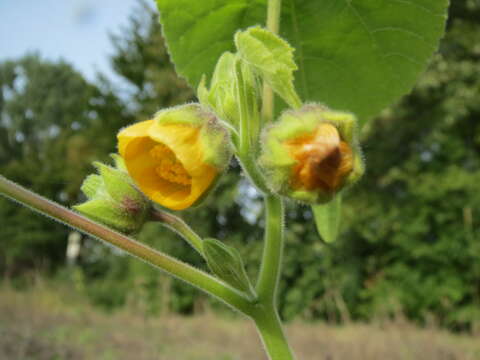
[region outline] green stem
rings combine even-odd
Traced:
[[[186,223],[180,218],[172,214],[159,210],[153,210],[151,214],[151,220],[158,221],[165,226],[177,233],[189,243],[199,254],[203,256],[203,241],[201,237]]]
[[[107,242],[133,255],[179,279],[185,281],[209,294],[218,298],[227,304],[246,314],[250,313],[253,305],[247,299],[234,289],[210,275],[189,265],[151,248],[131,238],[110,229],[30,191],[12,182],[0,175],[0,193],[28,207],[96,238]]]
[[[262,263],[257,284],[257,291],[260,302],[269,305],[275,306],[278,285],[281,269],[281,262],[283,250],[283,204],[281,199],[273,195],[265,196],[265,205],[266,217],[264,246]]]
[[[275,309],[271,308],[272,309],[265,309],[254,316],[254,320],[262,340],[265,349],[271,360],[294,360],[295,358],[289,346],[280,321],[278,314]]]
[[[283,224],[284,210],[282,200],[274,195],[267,193],[264,200],[266,217],[264,247],[261,267],[257,284],[257,291],[259,304],[252,315],[270,360],[293,360],[294,356],[283,331],[276,305],[279,280],[282,266],[283,241]],[[274,33],[278,33],[280,21],[281,0],[268,0],[267,28]],[[273,121],[274,109],[274,95],[272,89],[264,82],[262,105],[262,118],[264,122]]]
[[[268,30],[275,34],[278,34],[280,25],[281,4],[281,0],[269,0],[268,2],[267,17],[266,26]],[[265,122],[269,122],[273,120],[274,114],[274,94],[270,86],[264,81],[263,87],[262,102],[262,118]]]

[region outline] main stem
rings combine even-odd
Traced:
[[[283,229],[284,212],[283,203],[279,197],[267,192],[264,196],[266,222],[265,227],[265,240],[261,267],[256,288],[259,304],[251,315],[261,336],[266,352],[271,360],[293,360],[294,356],[290,348],[286,337],[283,331],[277,308],[277,294],[282,265],[282,256],[284,244]],[[265,123],[273,121],[274,107],[274,93],[268,84],[264,83],[262,102],[262,119]],[[268,0],[267,29],[274,33],[278,33],[280,21],[281,0]]]
[[[252,315],[261,337],[267,353],[271,360],[293,360],[294,356],[288,344],[287,340],[283,331],[280,319],[278,315],[276,302],[277,298],[278,286],[281,270],[281,265],[283,249],[283,220],[284,212],[282,200],[274,195],[267,195],[265,199],[266,222],[265,241],[261,268],[257,285],[257,292],[260,305]]]
[[[265,206],[266,220],[262,263],[257,284],[257,293],[260,301],[267,306],[276,307],[276,301],[278,284],[281,270],[281,264],[283,249],[283,204],[281,199],[274,195],[267,195],[264,200]]]
[[[0,175],[0,193],[43,214],[103,241],[107,242],[133,255],[181,280],[185,281],[198,288],[218,298],[227,304],[246,314],[251,312],[252,305],[248,299],[229,286],[206,273],[178,260],[151,248],[133,239],[112,230],[51,201],[12,182]]]
[[[265,349],[268,355],[271,360],[293,360],[294,356],[289,346],[282,327],[281,322],[276,309],[271,308],[269,309],[259,309],[260,311],[254,316],[254,320],[262,340]]]

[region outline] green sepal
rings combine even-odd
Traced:
[[[116,201],[122,201],[126,198],[130,199],[131,201],[142,202],[143,196],[134,186],[130,177],[128,174],[120,170],[111,167],[99,162],[94,162],[93,165],[97,168],[104,183],[106,191],[111,198]]]
[[[293,81],[294,79],[293,72],[297,70],[293,54],[294,50],[287,42],[268,30],[258,27],[252,27],[244,31],[240,31],[235,34],[234,40],[240,57],[252,67],[291,108],[298,108],[302,103],[295,90]]]
[[[205,76],[203,76],[197,90],[197,95],[201,104],[212,109],[222,121],[229,123],[236,130],[240,129],[241,113],[241,99],[239,96],[239,88],[242,89],[246,107],[250,112],[244,116],[250,123],[251,135],[252,139],[256,139],[259,131],[259,100],[260,88],[258,79],[252,71],[250,67],[236,55],[229,52],[224,52],[218,60],[210,83],[210,88],[207,89]],[[241,72],[241,80],[238,76],[238,66],[240,62]]]
[[[109,226],[119,231],[126,233],[130,233],[138,230],[138,220],[131,216],[114,201],[105,199],[93,199],[81,204],[73,206],[74,209],[86,216],[94,220]]]
[[[154,119],[157,123],[162,125],[171,124],[181,124],[195,126],[200,126],[210,117],[215,116],[208,111],[208,110],[197,103],[192,103],[175,106],[170,108],[163,109],[159,111],[154,115]]]
[[[338,235],[341,221],[341,210],[342,198],[341,194],[337,194],[331,201],[325,204],[313,205],[312,208],[317,230],[322,240],[327,243],[331,243],[335,241]]]
[[[88,199],[91,199],[98,196],[101,196],[100,192],[104,191],[103,184],[103,180],[101,176],[93,174],[86,177],[82,184],[80,189],[85,195]]]
[[[113,153],[109,155],[114,161],[115,168],[122,171],[126,173],[128,173],[128,172],[124,159],[118,154]]]
[[[215,114],[206,107],[198,103],[192,103],[174,107],[160,111],[154,116],[159,125],[172,124],[187,125],[198,128],[200,131],[199,140],[202,144],[203,157],[202,161],[222,171],[228,166],[232,153],[231,145],[228,131],[215,115]]]
[[[118,169],[106,165],[96,161],[94,165],[97,169],[100,175],[89,175],[82,184],[81,189],[89,200],[84,203],[76,205],[73,208],[85,215],[95,220],[105,224],[125,233],[138,232],[146,221],[151,207],[150,203],[145,197],[134,185],[128,173]]]
[[[220,171],[222,171],[229,165],[232,154],[232,150],[228,133],[224,127],[218,122],[205,123],[200,132],[200,140],[203,144],[203,161],[215,167]]]
[[[234,69],[235,55],[229,52],[224,52],[218,60],[210,83],[210,89],[207,89],[205,76],[203,76],[197,91],[197,96],[202,104],[211,108],[222,120],[226,121],[236,127],[239,122],[239,112],[235,97],[234,78]]]
[[[233,287],[245,293],[251,298],[255,298],[256,296],[255,292],[245,271],[244,265],[241,256],[235,248],[229,246],[218,240],[211,238],[206,238],[203,242],[203,250],[208,265],[211,271],[217,276]]]

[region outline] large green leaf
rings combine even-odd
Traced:
[[[409,91],[418,75],[426,66],[429,58],[435,50],[444,28],[448,0],[283,0],[281,28],[281,35],[296,48],[295,58],[299,68],[296,74],[296,85],[303,100],[323,102],[332,108],[354,112],[362,123]],[[266,12],[266,0],[157,0],[164,32],[171,56],[178,73],[183,76],[196,88],[203,74],[211,76],[218,57],[225,51],[235,51],[233,40],[236,30],[264,23]]]

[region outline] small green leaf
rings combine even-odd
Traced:
[[[333,199],[333,200],[325,204],[312,206],[312,210],[314,215],[316,226],[319,234],[323,240],[327,243],[331,243],[335,241],[338,235],[340,225],[341,217],[341,194],[337,194]]]
[[[251,297],[255,297],[255,293],[244,268],[243,262],[240,255],[236,249],[225,244],[218,240],[212,238],[208,238],[203,241],[203,248],[207,263],[211,271],[220,278],[235,288],[245,293]]]
[[[252,27],[245,31],[235,33],[235,43],[241,58],[255,69],[255,70],[290,107],[295,108],[300,106],[301,102],[295,90],[293,82],[294,80],[293,72],[297,70],[293,55],[294,49],[285,41],[268,30],[257,27]]]

